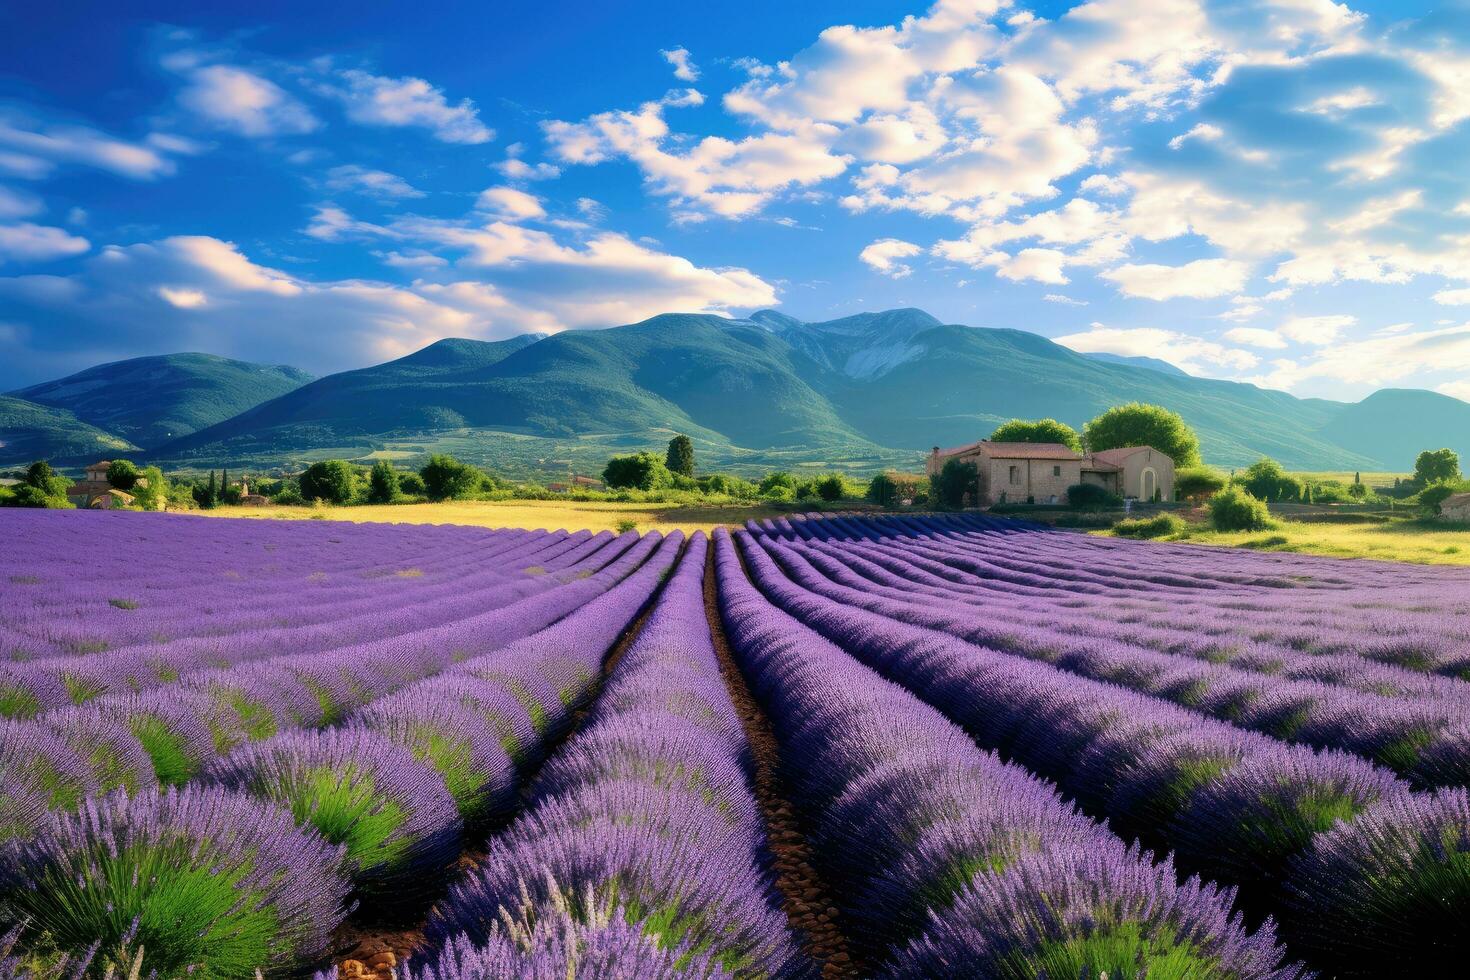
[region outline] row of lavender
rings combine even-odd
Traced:
[[[0,838],[10,837],[0,867],[0,916],[29,923],[30,970],[55,971],[58,963],[35,966],[36,949],[125,965],[133,950],[148,950],[150,967],[165,976],[199,963],[216,976],[253,976],[259,966],[287,975],[326,952],[330,932],[356,900],[370,918],[411,910],[432,896],[460,851],[460,836],[513,808],[517,787],[595,684],[600,658],[671,566],[680,541],[629,535],[568,583],[478,617],[449,644],[441,632],[414,641],[356,645],[325,655],[285,657],[136,695],[111,695],[0,728]],[[272,722],[254,731],[247,721],[262,713]]]
[[[777,605],[964,726],[975,741],[1055,782],[1088,813],[1107,818],[1120,834],[1175,853],[1182,868],[1241,887],[1243,904],[1253,916],[1278,915],[1292,950],[1342,976],[1425,969],[1466,951],[1461,921],[1470,907],[1470,801],[1463,786],[1466,742],[1454,699],[1370,696],[1347,687],[1278,678],[1114,644],[1104,657],[1127,668],[1094,680],[1081,665],[1098,661],[1088,644],[1040,617],[1027,637],[1013,625],[991,621],[990,610],[1007,607],[1003,586],[951,599],[929,592],[936,580],[910,552],[943,556],[949,572],[984,561],[994,569],[1015,561],[988,551],[1001,538],[1012,555],[1034,539],[1038,553],[1060,556],[1073,541],[1084,551],[1097,546],[1077,536],[1015,530],[979,522],[952,538],[954,546],[854,520],[776,522],[742,536],[744,558],[761,589]],[[1194,550],[1178,569],[1154,560],[1149,573],[1180,588],[1186,580],[1215,578],[1242,600],[1312,566],[1317,574],[1354,580],[1339,596],[1363,598],[1378,568],[1272,562],[1255,568],[1235,555],[1215,564]],[[1159,681],[1169,671],[1157,658],[1175,660],[1179,685]],[[1420,574],[1384,567],[1388,582]],[[1196,696],[1165,699],[1154,694],[1193,689]],[[1419,793],[1389,767],[1430,788]],[[1032,572],[1034,589],[1055,588]],[[1291,714],[1291,726],[1264,723]]]

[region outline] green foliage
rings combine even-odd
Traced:
[[[1427,486],[1438,483],[1458,481],[1460,477],[1459,458],[1456,452],[1447,448],[1435,450],[1426,450],[1419,453],[1416,459],[1414,473],[1414,482],[1422,486]]]
[[[1094,510],[1121,507],[1123,503],[1122,499],[1101,486],[1093,483],[1083,483],[1069,486],[1066,492],[1067,502],[1070,507],[1083,510]]]
[[[1151,539],[1182,534],[1188,531],[1189,524],[1174,514],[1158,514],[1151,518],[1139,518],[1127,519],[1117,522],[1112,529],[1117,536],[1145,539]]]
[[[996,428],[988,438],[993,442],[1055,443],[1064,445],[1078,453],[1082,451],[1081,436],[1071,427],[1051,417],[1037,420],[1013,419]]]
[[[816,495],[821,499],[828,502],[833,502],[844,498],[847,494],[847,488],[846,483],[842,475],[833,473],[823,477],[817,480],[815,486]]]
[[[431,500],[438,501],[469,498],[483,489],[485,476],[479,469],[448,454],[434,454],[429,457],[419,472],[425,493]]]
[[[132,461],[125,459],[116,459],[111,461],[107,474],[107,479],[110,485],[117,489],[124,491],[131,491],[142,474]]]
[[[1086,423],[1083,430],[1083,441],[1088,451],[1093,452],[1135,446],[1149,446],[1170,456],[1177,467],[1194,467],[1200,464],[1198,438],[1178,414],[1162,406],[1133,402],[1111,408]]]
[[[1439,514],[1444,500],[1456,493],[1461,492],[1461,488],[1454,483],[1442,482],[1427,487],[1416,496],[1420,507],[1432,514]]]
[[[790,491],[788,499],[794,499],[797,481],[791,473],[784,471],[773,471],[766,474],[759,483],[758,488],[759,494],[764,497],[770,497],[773,492],[780,490]]]
[[[148,466],[142,471],[141,478],[133,489],[136,504],[145,511],[155,511],[163,509],[169,497],[170,487],[167,479],[158,466]]]
[[[699,490],[706,494],[715,495],[723,495],[738,499],[753,499],[757,493],[757,488],[754,483],[736,476],[716,473],[700,478],[697,485]]]
[[[641,452],[633,454],[611,457],[602,474],[603,482],[610,488],[630,488],[649,490],[672,485],[671,474],[660,458],[650,452]]]
[[[398,485],[401,493],[410,496],[427,496],[427,488],[421,476],[417,473],[409,471],[398,475]]]
[[[46,461],[36,461],[27,469],[24,483],[17,485],[0,498],[0,506],[46,509],[73,509],[72,505],[65,495],[72,481],[55,473]]]
[[[398,474],[387,460],[381,459],[374,463],[369,475],[368,501],[372,503],[390,503],[397,497],[399,490]]]
[[[1239,485],[1231,485],[1213,496],[1208,504],[1212,526],[1218,531],[1249,531],[1269,529],[1274,526],[1266,504]]]
[[[966,494],[978,494],[978,470],[974,463],[950,459],[944,465],[940,473],[931,476],[931,500],[943,508],[955,509],[963,507]]]
[[[1302,495],[1302,484],[1296,478],[1289,476],[1277,462],[1269,458],[1261,458],[1233,480],[1258,500],[1271,502],[1298,501]]]
[[[866,494],[867,499],[884,507],[894,507],[898,499],[898,483],[886,472],[880,473],[873,477],[868,486]]]
[[[619,535],[638,530],[636,521],[629,519],[624,519],[616,522],[615,529]]]
[[[317,499],[336,504],[347,504],[354,497],[356,469],[345,460],[325,460],[314,463],[303,472],[299,479],[300,491],[303,498],[309,500]]]
[[[695,453],[692,441],[688,436],[680,434],[671,439],[668,445],[665,462],[665,466],[671,473],[686,477],[693,477],[695,473]]]
[[[1180,499],[1191,499],[1206,498],[1223,489],[1228,481],[1226,475],[1214,469],[1202,466],[1176,470],[1175,481],[1175,490]]]

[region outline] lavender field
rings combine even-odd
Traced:
[[[505,977],[1263,978],[1459,975],[1470,942],[1470,571],[1094,538],[977,516],[785,519],[693,536],[204,519],[161,514],[10,510],[0,526],[0,976],[486,980]]]

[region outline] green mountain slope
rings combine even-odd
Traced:
[[[150,447],[233,417],[258,404],[288,392],[313,379],[310,375],[291,367],[254,364],[199,352],[137,358],[99,365],[70,376],[10,393],[18,398],[72,412],[77,418],[144,447]]]
[[[1383,389],[1354,404],[1348,405],[1317,433],[1320,437],[1377,460],[1385,470],[1411,471],[1417,453],[1424,449],[1451,448],[1457,451],[1466,467],[1470,469],[1470,404],[1436,392],[1406,389]]]
[[[117,453],[136,451],[138,446],[79,420],[70,412],[0,394],[0,465],[11,466],[26,464],[38,459],[65,460],[92,462],[100,458],[110,458]]]
[[[1192,377],[1148,360],[1084,356],[1027,331],[947,325],[909,308],[809,324],[769,310],[743,320],[671,313],[629,326],[492,342],[445,340],[394,362],[318,379],[216,424],[161,445],[151,455],[166,462],[211,465],[240,459],[263,467],[334,455],[410,457],[437,450],[452,451],[507,472],[527,473],[596,469],[611,451],[658,446],[675,430],[694,437],[705,464],[748,468],[802,465],[868,470],[885,465],[917,467],[930,447],[977,440],[1007,418],[1052,416],[1077,426],[1112,405],[1132,400],[1155,402],[1177,410],[1199,432],[1205,457],[1220,466],[1241,466],[1268,454],[1292,469],[1401,469],[1421,447],[1448,445],[1469,454],[1470,405],[1427,392],[1383,392],[1355,405],[1298,397],[1245,384]]]

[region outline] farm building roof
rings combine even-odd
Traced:
[[[983,446],[985,452],[993,458],[1076,460],[1083,458],[1065,445],[1049,443],[1000,442],[980,441],[948,449],[939,450],[939,456],[952,456],[980,450]]]

